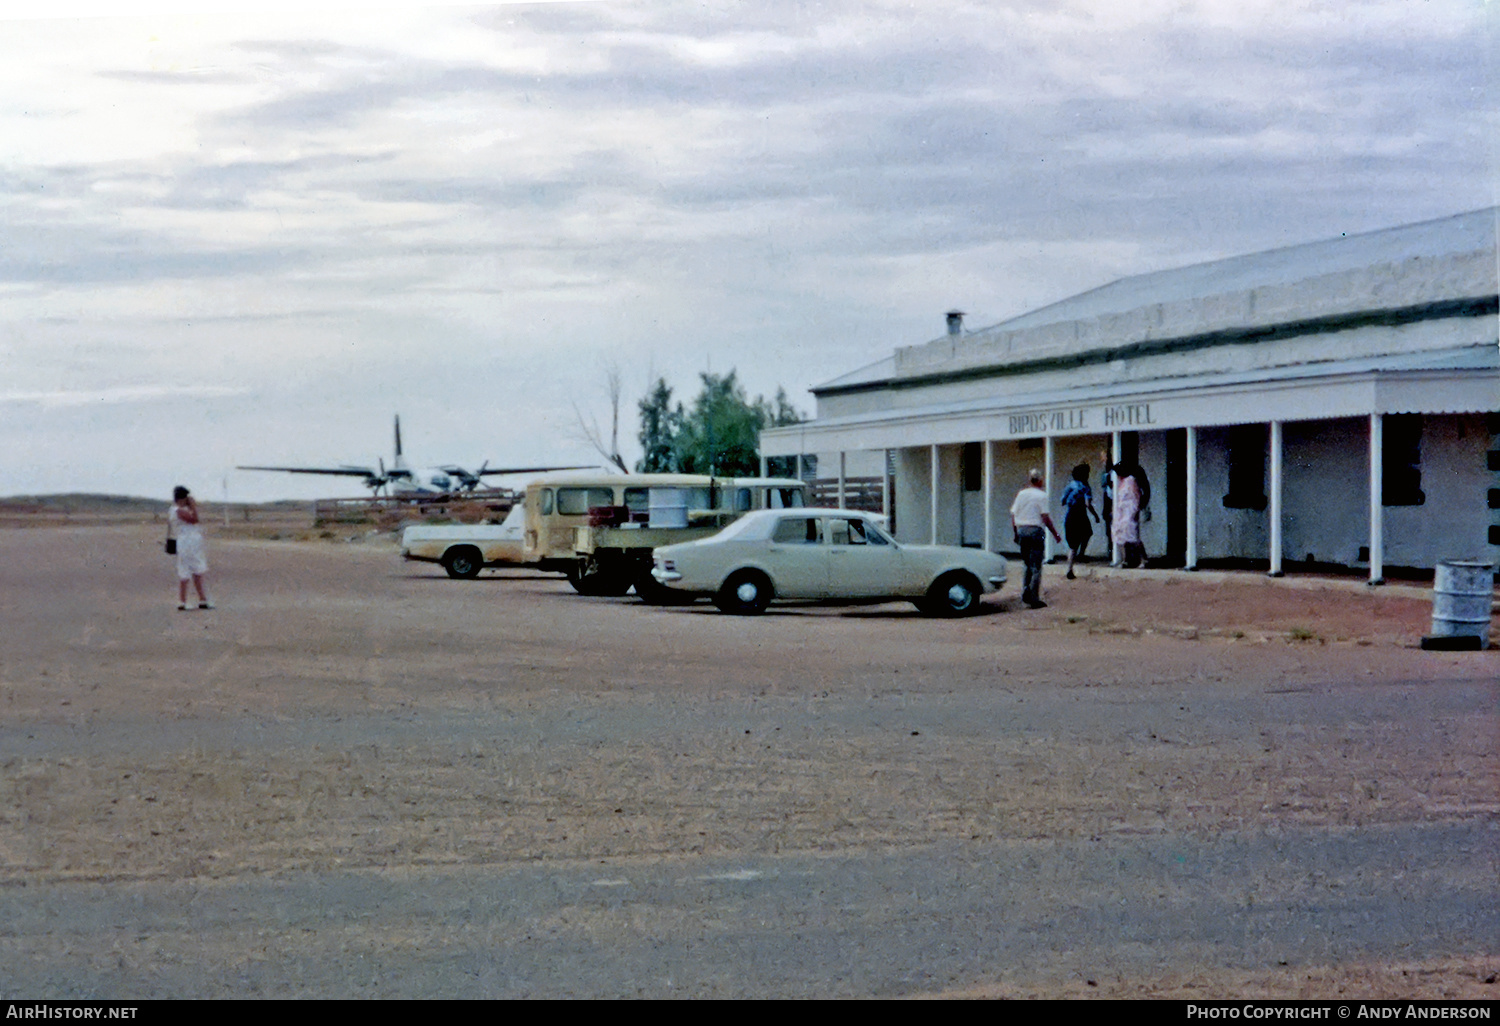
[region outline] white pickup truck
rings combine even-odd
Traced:
[[[523,555],[525,518],[523,503],[517,503],[500,524],[485,524],[415,525],[405,528],[401,537],[401,555],[403,559],[440,563],[451,578],[476,578],[484,567],[524,565]]]

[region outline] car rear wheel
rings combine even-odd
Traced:
[[[460,546],[446,552],[443,559],[443,565],[449,577],[457,579],[472,579],[478,577],[483,565],[483,556],[479,550],[471,546]]]
[[[943,575],[931,586],[924,601],[919,607],[927,615],[945,617],[959,617],[975,614],[979,609],[982,590],[980,583],[971,574],[955,571]]]
[[[756,615],[764,612],[772,597],[772,588],[769,580],[760,571],[742,570],[733,574],[726,580],[714,599],[716,606],[723,612],[739,615]]]

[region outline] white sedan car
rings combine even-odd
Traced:
[[[807,508],[751,512],[713,537],[656,549],[652,576],[665,587],[692,595],[710,595],[721,610],[739,614],[761,614],[773,598],[846,601],[912,600],[922,612],[936,616],[964,616],[978,611],[981,595],[998,590],[1007,577],[1003,558],[978,549],[896,543],[883,529],[880,517],[849,510]]]

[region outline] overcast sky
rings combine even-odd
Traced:
[[[605,368],[613,360],[623,373],[625,455],[636,458],[634,405],[654,373],[690,398],[699,371],[737,369],[753,394],[783,386],[810,412],[808,387],[943,332],[943,312],[960,307],[974,329],[1129,274],[1431,218],[1494,204],[1491,19],[1480,0],[940,3],[586,3],[333,10],[312,0],[259,14],[210,13],[10,20],[0,25],[0,389],[0,495],[73,491],[166,495],[180,481],[207,498],[251,500],[358,492],[337,482],[231,471],[236,463],[332,464],[390,458],[391,415],[401,413],[408,456],[418,462],[574,462],[593,455],[577,432],[573,403],[606,420]]]

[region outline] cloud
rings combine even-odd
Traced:
[[[147,385],[143,386],[125,386],[99,389],[22,392],[0,392],[0,404],[35,405],[47,408],[78,407],[106,404],[112,405],[153,403],[165,400],[194,399],[210,399],[249,394],[247,389],[219,386],[181,386]]]
[[[278,426],[287,462],[366,452],[369,432],[342,434],[349,411],[397,405],[414,424],[478,425],[472,451],[490,457],[494,438],[571,460],[554,422],[607,357],[690,390],[698,370],[736,366],[752,393],[826,379],[941,330],[941,312],[958,305],[976,328],[1130,273],[1452,213],[1492,203],[1481,14],[1464,0],[1336,6],[1148,0],[1110,9],[1094,3],[925,4],[784,1],[759,5],[588,3],[336,16],[26,25],[0,47],[0,339],[12,389],[2,425],[13,446],[66,444],[36,428],[42,402],[78,434],[194,422],[208,474],[213,433],[249,439]],[[143,391],[131,383],[186,380],[222,393]],[[319,451],[292,452],[304,421],[318,422]],[[114,420],[150,408],[158,420]]]
[[[292,195],[332,198],[346,221],[288,245],[212,246],[99,231],[97,257],[79,254],[79,280],[119,276],[117,253],[141,252],[140,277],[247,273],[282,258],[288,270],[330,260],[393,216],[406,222],[431,207],[431,225],[409,224],[382,241],[398,251],[451,252],[451,206],[506,222],[494,247],[527,249],[536,232],[511,230],[522,215],[593,219],[637,204],[660,226],[705,211],[755,207],[773,223],[798,218],[809,203],[845,222],[795,239],[808,254],[839,248],[861,234],[910,254],[1010,235],[1059,239],[1152,232],[1170,238],[1188,206],[1214,200],[1203,182],[1228,176],[1240,194],[1303,207],[1309,177],[1320,200],[1365,202],[1357,180],[1418,176],[1442,159],[1477,169],[1488,158],[1463,94],[1450,87],[1483,79],[1479,48],[1456,47],[1444,24],[1388,39],[1346,26],[1307,39],[1271,20],[1184,29],[1178,20],[1147,24],[1127,48],[1071,7],[1048,5],[914,17],[897,9],[834,5],[816,22],[798,4],[732,20],[692,6],[504,8],[478,18],[497,38],[488,62],[405,57],[400,49],[317,40],[239,42],[232,49],[276,68],[274,96],[205,114],[201,129],[210,140],[252,132],[273,148],[326,150],[278,159],[174,161],[169,167],[55,168],[64,191],[110,187],[124,203],[153,210],[270,212]],[[66,280],[58,265],[13,259],[3,270],[15,280]],[[576,251],[565,223],[551,246]],[[1371,65],[1392,71],[1390,86],[1370,79]],[[461,110],[448,133],[435,129]]]

